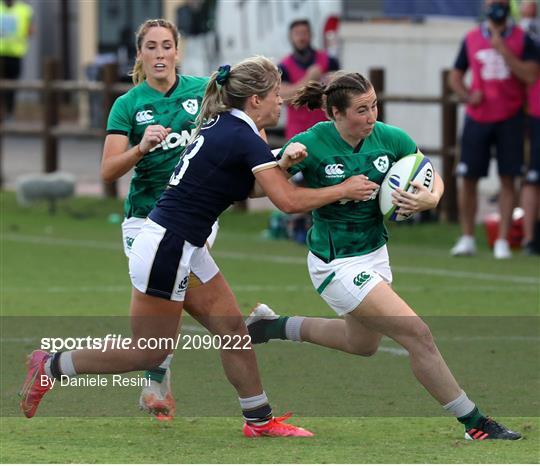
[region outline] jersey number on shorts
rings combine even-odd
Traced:
[[[191,145],[187,148],[185,153],[176,167],[174,172],[169,182],[169,186],[177,186],[184,175],[189,165],[190,161],[198,152],[201,148],[204,143],[204,136],[199,135]]]

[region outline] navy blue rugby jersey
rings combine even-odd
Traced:
[[[183,238],[195,246],[202,247],[210,234],[212,225],[222,212],[236,201],[245,200],[253,188],[255,172],[278,165],[268,146],[260,136],[255,125],[249,116],[240,110],[234,109],[230,112],[222,113],[204,126],[196,139],[186,148],[178,163],[166,189],[149,215],[150,219]]]

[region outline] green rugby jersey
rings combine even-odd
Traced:
[[[128,136],[130,144],[134,146],[141,142],[146,126],[158,124],[171,128],[171,132],[164,141],[142,157],[135,167],[128,194],[124,204],[124,214],[126,218],[134,217],[145,218],[152,209],[164,190],[184,148],[191,137],[209,77],[178,76],[172,88],[164,94],[150,87],[146,81],[134,87],[115,101],[109,116],[107,126],[107,134],[122,134]]]
[[[350,176],[364,174],[372,181],[380,185],[391,165],[404,156],[415,153],[417,149],[416,143],[401,129],[377,121],[372,133],[354,149],[341,138],[333,122],[321,122],[291,139],[288,144],[295,141],[307,146],[308,158],[288,170],[292,174],[301,171],[309,188],[320,188],[338,184]],[[322,207],[313,211],[313,226],[309,231],[307,241],[311,252],[328,262],[334,259],[367,254],[381,247],[387,242],[388,236],[379,207],[376,195],[366,201],[352,201],[342,200]]]

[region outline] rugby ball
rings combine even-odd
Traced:
[[[397,161],[388,171],[381,185],[379,193],[379,205],[381,212],[386,220],[401,221],[407,220],[411,215],[396,214],[397,206],[392,203],[392,193],[396,188],[400,188],[405,191],[409,192],[413,192],[417,189],[411,186],[411,182],[415,180],[423,184],[429,191],[433,191],[434,177],[434,170],[430,160],[419,151],[417,153],[406,156]]]

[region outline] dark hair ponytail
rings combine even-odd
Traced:
[[[323,85],[319,82],[315,81],[310,81],[298,91],[291,101],[291,105],[296,108],[306,106],[311,110],[319,109],[323,107],[324,101],[324,89]]]
[[[306,106],[311,110],[319,108],[323,108],[326,112],[329,118],[334,119],[332,111],[334,106],[340,113],[344,113],[350,104],[350,97],[353,95],[364,94],[370,91],[373,87],[370,81],[360,74],[356,73],[336,72],[325,88],[321,83],[314,81],[310,81],[296,93],[290,103],[295,107],[301,107]]]

